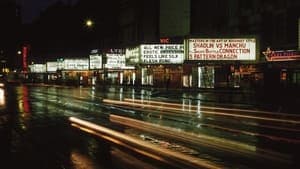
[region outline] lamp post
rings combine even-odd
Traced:
[[[103,52],[101,42],[98,38],[98,40],[99,40],[97,44],[97,48],[99,49],[99,47],[102,52],[102,67],[101,65],[103,72],[102,70],[103,74],[103,91],[105,91],[106,82],[106,78],[107,74],[105,66],[106,64],[106,53]],[[96,32],[95,23],[92,19],[86,19],[85,21],[85,25],[88,29],[92,30],[96,33],[99,33],[97,32]]]

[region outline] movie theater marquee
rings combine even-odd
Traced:
[[[237,39],[235,38],[233,39],[189,39],[186,41],[188,46],[188,59],[191,60],[246,60],[255,60],[256,58],[256,40],[253,38],[241,38]]]

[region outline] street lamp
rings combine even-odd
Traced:
[[[93,27],[94,23],[91,19],[88,19],[85,21],[85,25],[88,27]]]

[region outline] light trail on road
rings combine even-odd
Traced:
[[[151,158],[158,160],[167,164],[174,165],[178,167],[177,165],[186,167],[191,168],[202,168],[217,169],[222,167],[205,160],[197,158],[180,153],[173,151],[157,146],[151,144],[144,141],[138,140],[134,138],[119,132],[91,123],[90,122],[73,117],[70,117],[69,120],[72,126],[91,134],[102,138],[120,146],[125,147],[131,150]]]
[[[246,135],[254,137],[260,137],[270,139],[276,141],[282,141],[297,144],[299,144],[299,140],[297,139],[290,139],[282,137],[274,136],[275,135],[261,134],[261,133],[245,131],[237,129],[229,128],[222,126],[211,124],[199,123],[201,126],[215,129],[222,130],[228,132]],[[86,101],[84,102],[85,105],[88,104],[88,107],[87,106],[78,106],[80,105],[84,104],[83,103],[73,104],[69,106],[76,108],[79,112],[79,110],[82,109],[85,111],[87,111],[91,109],[87,109],[87,108],[91,106],[96,106],[95,103],[91,103]],[[255,126],[271,128],[272,129],[289,131],[294,132],[298,132],[299,130],[291,128],[286,128],[274,126],[270,126],[262,125],[258,123],[256,123]],[[155,113],[162,114],[173,116],[174,114],[175,113],[170,113],[163,111],[158,111]],[[169,103],[153,101],[156,103],[168,104]],[[83,100],[80,98],[76,97],[72,97],[74,99],[79,100]],[[184,113],[179,113],[176,115],[180,115],[183,117],[184,117]],[[68,97],[69,98],[71,96],[66,95],[62,95],[64,96],[60,98]],[[92,110],[94,111],[98,109],[96,107],[90,110]],[[143,111],[143,109],[140,109],[136,108],[136,110]],[[97,107],[100,106],[101,108],[104,106],[98,104]],[[180,104],[172,104],[171,102],[171,105],[176,105],[178,106]],[[131,109],[134,107],[127,107],[128,109],[132,108]],[[129,99],[127,100],[131,101],[133,100]],[[50,100],[44,100],[48,102]],[[66,105],[64,104],[64,106],[68,106]],[[125,108],[126,110],[126,107],[122,107]],[[137,101],[140,102],[140,100]],[[65,100],[64,103],[66,103]],[[249,124],[252,125],[252,123]]]
[[[194,146],[200,145],[214,149],[216,149],[241,156],[253,158],[259,157],[261,159],[277,161],[281,161],[283,163],[289,163],[289,156],[285,154],[278,153],[271,150],[263,149],[258,147],[243,143],[229,140],[222,138],[214,137],[202,134],[196,134],[183,131],[168,127],[162,126],[155,124],[149,123],[134,119],[115,115],[110,115],[110,119],[112,122],[132,127],[137,129],[156,134],[162,136],[180,141],[185,143],[188,145],[196,145]]]
[[[165,111],[148,109],[146,110],[151,110],[151,112],[147,113],[145,113],[148,117],[153,116],[160,116],[160,119],[162,115],[163,116],[168,119],[174,119],[171,117],[182,118],[193,118],[193,117],[198,119],[198,112],[195,114],[189,114],[192,112],[187,113],[178,111]],[[294,128],[282,127],[269,125],[265,125],[260,123],[256,123],[244,121],[238,121],[241,122],[243,124],[250,126],[256,127],[260,127],[268,129],[279,130],[291,132],[300,132],[300,129]],[[138,107],[133,107],[129,105],[115,105],[118,107],[125,109],[129,109],[137,111],[141,111],[141,112],[145,111],[145,109]],[[201,125],[213,128],[223,129],[225,129],[221,127],[217,127],[217,125],[213,125],[201,123],[198,124],[202,124]],[[244,132],[243,134],[247,133],[247,135],[251,135],[252,136],[257,134]],[[226,131],[232,131],[236,129],[231,130],[230,128],[227,128]],[[282,139],[278,138],[277,140],[284,140],[286,139]],[[275,137],[267,137],[270,138],[277,138]]]
[[[275,122],[288,123],[298,125],[300,124],[300,121],[296,120],[280,119],[273,118],[269,117],[260,117],[248,115],[238,114],[225,113],[221,112],[207,111],[201,111],[202,114],[216,115],[223,116],[241,118],[243,118],[256,120],[269,121]],[[145,108],[154,108],[162,110],[169,110],[178,111],[182,111],[182,109],[178,108],[168,107],[160,105],[162,106],[160,106],[145,104],[130,102],[123,101],[119,101],[107,99],[103,99],[103,102],[106,103],[114,104],[125,105],[137,106]]]
[[[299,118],[300,121],[300,115],[295,114],[281,113],[275,112],[277,113],[272,112],[257,110],[245,109],[231,108],[217,107],[207,106],[201,105],[200,108],[203,109],[218,110],[225,111],[233,111],[249,113],[258,113],[264,115],[280,116],[286,118]],[[167,106],[173,106],[177,107],[186,106],[184,105],[175,103],[162,102],[160,101],[146,100],[136,99],[124,98],[124,101],[133,102],[153,104],[157,104]],[[192,105],[185,105],[188,106],[195,109],[199,107],[198,106]]]
[[[204,127],[220,130],[232,133],[247,135],[249,136],[259,138],[257,137],[269,139],[274,141],[291,143],[296,144],[300,144],[300,140],[296,138],[288,138],[280,136],[275,136],[277,135],[255,132],[248,131],[232,128],[230,128],[218,125],[210,124],[206,124],[202,122],[198,123],[199,124]],[[186,115],[190,116],[190,111],[189,113],[185,113],[180,110],[176,109],[178,113],[171,112],[167,112],[164,110],[168,110],[171,108],[166,108],[163,106],[154,106],[155,110],[151,111],[156,113],[160,116],[164,115],[171,116],[178,115],[178,118],[183,117]],[[136,108],[136,103],[128,102],[116,101],[104,100],[104,102],[109,103],[116,103],[114,104],[125,106],[124,108],[133,109],[141,111],[145,111],[144,106],[153,108],[152,105],[148,105],[148,104],[144,105],[138,103],[137,105],[142,108]],[[261,127],[266,127],[271,128],[275,130],[280,130],[292,132],[296,132],[295,134],[299,131],[298,129],[282,127],[261,125],[259,123],[254,125]],[[174,110],[174,107],[170,109]],[[159,109],[160,111],[156,110]],[[253,125],[252,123],[249,124]],[[132,106],[134,107],[129,107]]]

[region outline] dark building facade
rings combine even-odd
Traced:
[[[257,45],[256,61],[252,62],[231,61],[195,61],[191,62],[187,61],[180,68],[175,70],[181,74],[182,78],[176,81],[181,81],[181,85],[191,87],[210,87],[224,86],[239,87],[244,84],[249,87],[253,83],[263,84],[264,74],[264,67],[260,62],[266,62],[265,56],[261,53],[268,47],[279,49],[297,49],[298,45],[297,39],[298,33],[297,29],[299,14],[299,1],[293,0],[264,1],[256,0],[249,1],[235,0],[219,0],[201,1],[197,0],[183,1],[176,1],[167,0],[146,2],[133,0],[122,0],[120,3],[120,17],[121,44],[126,47],[138,44],[159,42],[159,38],[166,38],[181,37],[178,39],[183,39],[188,37],[203,38],[251,38],[255,37]],[[151,65],[151,70],[162,69],[160,72],[165,72],[169,69],[167,65]],[[200,85],[198,84],[201,79],[209,79]],[[149,65],[141,65],[143,69]],[[266,72],[267,77],[271,72]],[[181,40],[176,42],[182,43]]]
[[[261,50],[269,46],[280,49],[296,49],[298,44],[297,39],[298,30],[297,29],[297,24],[300,13],[299,9],[300,7],[300,2],[296,0],[276,0],[278,1],[268,0],[263,1],[257,0],[246,1],[238,0],[213,0],[204,2],[195,0],[191,0],[191,35],[210,36],[227,36],[252,35],[256,35],[260,37]]]
[[[0,33],[0,49],[1,65],[1,69],[0,71],[3,71],[3,68],[6,67],[12,68],[16,65],[15,60],[16,62],[17,52],[18,48],[20,44],[18,44],[21,33],[20,34],[21,26],[21,22],[20,9],[15,2],[16,1],[8,0],[4,0],[0,2],[0,26],[1,24]]]
[[[145,42],[154,42],[158,41],[159,33],[159,29],[158,31],[159,25],[158,26],[159,19],[159,0],[148,1],[146,0],[120,0],[119,5],[119,15],[118,20],[120,29],[119,38],[120,44],[123,46],[133,46]]]
[[[250,36],[256,37],[259,49],[256,63],[251,64],[242,62],[228,63],[221,61],[214,62],[200,61],[198,63],[208,70],[212,67],[217,67],[229,75],[234,75],[229,78],[224,75],[221,81],[229,83],[233,78],[240,82],[245,76],[241,74],[247,74],[245,81],[249,81],[249,73],[250,73],[250,79],[254,79],[254,83],[259,79],[259,84],[268,87],[277,84],[277,86],[290,82],[298,84],[298,73],[297,61],[272,62],[268,62],[262,52],[270,47],[274,50],[296,50],[298,47],[298,35],[297,24],[300,14],[300,2],[296,0],[280,0],[274,1],[268,0],[264,1],[256,0],[247,1],[235,0],[213,0],[204,2],[195,0],[191,0],[191,37],[210,38],[238,38]],[[200,71],[196,70],[198,66],[194,64],[186,66],[188,74],[196,74]],[[193,78],[191,81],[196,83],[198,79]],[[217,76],[217,69],[213,73]],[[214,83],[218,81],[216,76]],[[247,69],[252,72],[248,72]]]
[[[159,27],[160,37],[163,38],[167,38],[182,37],[186,36],[190,34],[190,25],[191,5],[190,0],[183,0],[185,1],[179,0],[160,0],[159,22]]]
[[[145,43],[159,43],[161,38],[174,38],[178,43],[178,39],[179,39],[190,34],[190,0],[154,0],[150,1],[144,0],[120,0],[119,5],[119,23],[120,31],[119,35],[120,43],[124,46],[130,46]]]

